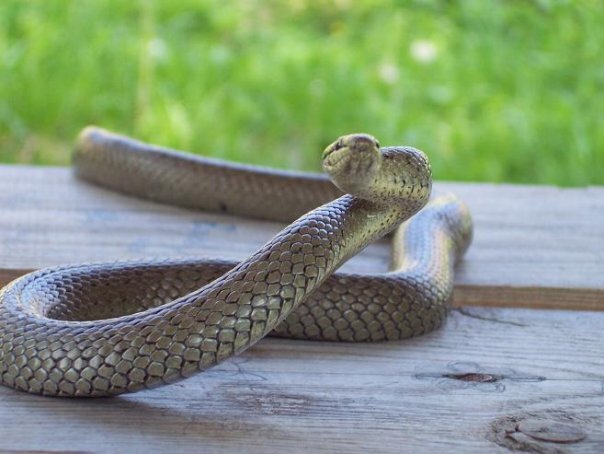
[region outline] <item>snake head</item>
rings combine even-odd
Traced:
[[[372,136],[367,134],[352,134],[341,137],[326,148],[323,154],[323,167],[335,185],[341,190],[356,197],[381,204],[402,203],[412,211],[421,208],[428,200],[431,188],[431,173],[429,161],[423,152],[412,147],[400,146],[380,148],[379,142]]]
[[[379,154],[380,144],[374,137],[368,134],[360,133],[342,136],[326,148],[323,153],[323,161],[324,165],[330,165],[334,164],[343,157],[349,156],[350,153],[366,153]]]
[[[342,191],[353,194],[357,194],[361,188],[365,187],[373,181],[380,168],[382,162],[379,143],[373,136],[366,134],[349,134],[341,137],[326,148],[322,156],[324,170],[328,173],[333,181]]]

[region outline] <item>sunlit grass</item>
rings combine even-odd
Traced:
[[[604,10],[599,2],[535,1],[310,1],[184,1],[132,2],[93,0],[83,2],[3,0],[0,4],[0,161],[68,165],[73,137],[86,124],[96,124],[160,144],[246,162],[282,167],[318,170],[321,149],[343,132],[365,131],[376,135],[383,144],[409,144],[429,152],[437,179],[528,182],[579,185],[604,183],[604,129],[602,125],[604,98]]]

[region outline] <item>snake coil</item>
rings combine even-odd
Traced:
[[[271,170],[201,158],[145,144],[95,128],[85,128],[78,140],[73,164],[78,177],[132,195],[181,206],[289,222],[298,218],[249,258],[238,264],[219,260],[151,260],[46,268],[19,278],[0,290],[0,383],[35,394],[59,396],[107,396],[149,388],[191,376],[241,352],[268,334],[293,338],[338,341],[375,341],[401,339],[428,332],[443,324],[452,290],[454,266],[469,245],[473,225],[467,207],[454,196],[441,196],[427,204],[431,190],[430,163],[421,151],[406,147],[381,148],[373,137],[363,134],[344,136],[325,149],[322,164],[334,183],[320,175]],[[365,275],[333,273],[343,263],[371,242],[395,229],[391,272]]]

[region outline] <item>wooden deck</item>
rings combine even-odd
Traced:
[[[342,344],[265,339],[243,355],[192,379],[159,389],[115,398],[87,400],[53,399],[27,395],[5,388],[0,388],[0,451],[145,452],[278,452],[321,451],[336,452],[506,452],[510,450],[537,452],[604,452],[604,311],[604,255],[604,188],[560,189],[551,187],[437,183],[436,191],[456,191],[470,204],[475,218],[475,242],[458,272],[454,309],[444,329],[410,341],[375,344]],[[1,285],[29,270],[56,264],[149,257],[216,256],[243,258],[279,230],[279,224],[183,210],[133,199],[75,181],[68,169],[0,166],[0,281]],[[385,269],[390,255],[387,242],[374,244],[344,267],[349,270]]]

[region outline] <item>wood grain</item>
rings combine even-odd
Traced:
[[[163,388],[115,398],[89,400],[40,398],[0,387],[0,452],[310,452],[507,452],[514,450],[548,453],[574,452],[581,453],[604,452],[604,312],[482,307],[455,308],[443,329],[411,341],[374,344],[324,343],[266,339],[242,355],[194,378]],[[280,229],[279,224],[188,211],[136,200],[75,181],[68,169],[0,166],[0,281],[5,282],[31,269],[71,262],[119,260],[144,257],[219,256],[238,259],[248,255]],[[604,309],[604,209],[604,188],[569,189],[475,184],[437,184],[437,191],[453,190],[469,202],[476,221],[475,241],[458,273],[455,302],[459,305],[552,307],[578,309]],[[372,246],[345,266],[349,271],[386,270],[390,248],[385,241]]]
[[[89,452],[398,452],[409,453],[450,452],[508,452],[507,448],[530,448],[535,452],[604,452],[604,362],[602,356],[604,313],[477,308],[454,310],[444,329],[410,341],[375,344],[324,343],[266,339],[241,356],[207,372],[180,383],[155,390],[113,398],[88,400],[39,398],[0,387],[0,442],[6,450],[71,450]],[[548,443],[514,430],[518,425],[537,422],[550,435],[561,424],[584,437],[575,443]]]
[[[74,180],[68,168],[44,168],[0,165],[0,283],[5,283],[29,270],[66,263],[122,260],[146,257],[218,256],[236,259],[246,257],[280,230],[281,224],[243,219],[231,216],[193,212],[130,198]],[[581,309],[586,310],[604,310],[604,188],[563,189],[541,186],[439,183],[435,185],[435,192],[453,191],[463,197],[471,207],[475,221],[475,238],[472,246],[458,270],[454,304]],[[360,272],[386,269],[389,261],[389,244],[383,240],[349,262],[343,269]]]

